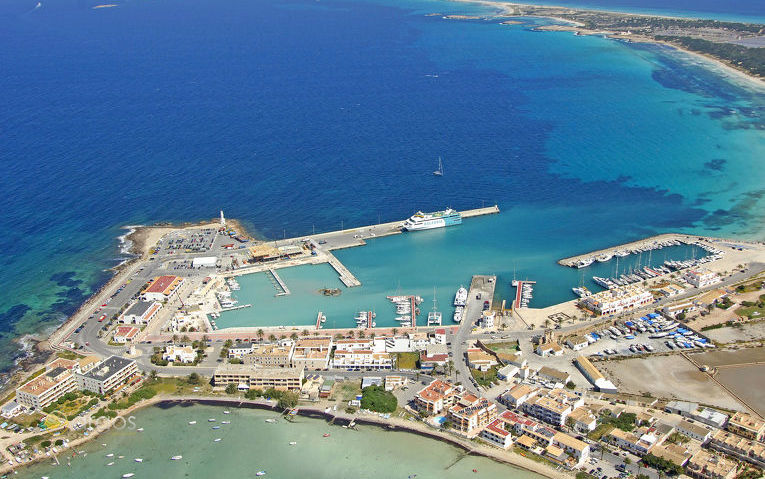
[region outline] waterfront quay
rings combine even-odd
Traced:
[[[641,239],[633,242],[614,246],[558,260],[559,265],[571,267],[577,267],[578,262],[596,258],[601,255],[612,256],[618,251],[628,251],[648,248],[657,243],[676,241],[686,244],[691,244],[698,240],[700,237],[674,233],[668,233]]]

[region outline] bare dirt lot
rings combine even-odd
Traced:
[[[720,343],[730,343],[738,341],[751,341],[765,338],[765,321],[758,321],[751,323],[737,323],[735,326],[725,327],[719,329],[709,330],[704,332],[705,335],[714,341]]]
[[[638,394],[647,392],[657,397],[679,399],[731,409],[742,410],[743,406],[710,378],[707,374],[700,371],[687,360],[679,355],[670,355],[617,361],[599,362],[597,367],[616,384],[621,392]]]
[[[765,348],[748,348],[750,349],[732,350],[721,350],[692,355],[692,357],[697,363],[707,365],[714,367],[738,364],[744,364],[756,362],[761,362],[765,361]]]
[[[736,394],[761,416],[765,416],[765,364],[758,365],[738,366],[726,367],[720,368],[717,374],[717,379]]]

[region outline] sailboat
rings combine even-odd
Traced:
[[[437,311],[436,291],[434,286],[433,310],[433,311],[428,313],[427,325],[429,326],[433,325],[440,326],[442,325],[442,313]]]
[[[433,170],[433,175],[438,176],[443,176],[444,173],[442,161],[441,157],[439,157],[438,160],[438,169],[434,171]]]

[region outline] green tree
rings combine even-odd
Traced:
[[[188,376],[187,381],[188,383],[194,385],[198,385],[202,383],[201,377],[198,373],[194,372],[193,372]]]
[[[257,331],[257,335],[260,340],[262,340],[264,336],[265,333],[264,333],[263,329],[258,329]]]
[[[233,383],[231,383],[227,385],[225,389],[225,392],[230,395],[236,394],[238,391],[237,385]]]
[[[391,392],[387,391],[381,386],[370,386],[363,389],[362,391],[361,408],[383,413],[390,413],[395,412],[397,405],[397,399]]]

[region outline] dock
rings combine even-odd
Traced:
[[[517,309],[522,307],[522,302],[523,284],[536,284],[536,281],[523,281],[519,280],[515,283],[516,289],[516,294],[515,299],[513,303],[513,309]]]
[[[221,313],[222,312],[232,311],[237,310],[252,307],[252,304],[245,304],[243,305],[239,305],[228,308],[221,309]]]
[[[291,293],[289,289],[281,278],[275,270],[272,268],[268,270],[274,281],[276,286],[282,290],[275,295],[277,296],[291,295]]]
[[[317,317],[315,330],[320,330],[322,327],[323,323],[326,319],[322,311],[319,311]]]
[[[674,233],[668,233],[645,238],[640,240],[615,246],[566,258],[560,259],[557,263],[563,266],[575,267],[581,261],[591,259],[603,254],[613,256],[617,251],[624,250],[628,251],[643,248],[647,248],[662,242],[675,241],[686,244],[692,244],[697,241],[700,237]]]
[[[354,287],[361,286],[362,283],[352,274],[348,268],[343,265],[331,252],[326,252],[328,262],[338,274],[340,280],[345,286],[349,288]]]

